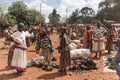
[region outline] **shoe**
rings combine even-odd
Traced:
[[[59,74],[66,75],[67,75],[67,72],[65,71],[64,71]]]

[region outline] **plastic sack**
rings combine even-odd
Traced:
[[[53,52],[54,52],[55,49],[54,48],[51,44],[50,47],[50,51]]]

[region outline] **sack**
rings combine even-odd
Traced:
[[[54,48],[51,44],[50,46],[50,51],[53,52],[54,52]]]
[[[70,43],[68,46],[69,49],[72,50],[77,49],[77,45],[74,43]]]
[[[71,59],[77,59],[84,58],[86,56],[87,57],[91,57],[91,54],[90,49],[74,49],[76,50],[72,50],[71,49],[70,54]]]

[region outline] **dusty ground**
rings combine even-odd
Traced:
[[[66,75],[62,75],[58,73],[57,69],[52,70],[54,71],[48,72],[44,71],[39,68],[35,67],[31,67],[27,68],[27,71],[26,71],[24,76],[17,76],[16,74],[16,70],[12,70],[7,67],[7,63],[8,51],[9,47],[5,49],[0,49],[0,80],[118,80],[118,76],[117,76],[116,72],[104,72],[103,69],[104,67],[103,60],[102,58],[99,60],[97,60],[98,65],[98,69],[96,70],[83,71],[80,73],[74,73],[68,72],[68,74]],[[27,51],[28,59],[30,59],[36,56],[34,46],[30,46],[32,47],[28,48],[28,53]],[[52,37],[52,39],[54,47],[57,47],[58,45],[58,36],[55,35],[55,33]],[[59,61],[59,56],[60,56],[57,52],[57,50],[55,50],[54,55]],[[0,38],[0,48],[2,48],[3,44],[4,38]],[[102,57],[103,57],[105,56],[103,53]],[[117,54],[113,52],[112,54],[115,55],[113,54]]]

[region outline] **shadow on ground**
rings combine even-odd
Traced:
[[[59,77],[65,76],[66,75],[62,75],[58,72],[53,73],[45,74],[44,74],[38,77],[37,79],[46,79],[44,80],[48,79],[52,79],[52,80]]]
[[[9,74],[4,74],[0,75],[0,80],[8,80],[13,79],[18,77],[19,76],[15,73],[11,73]]]

